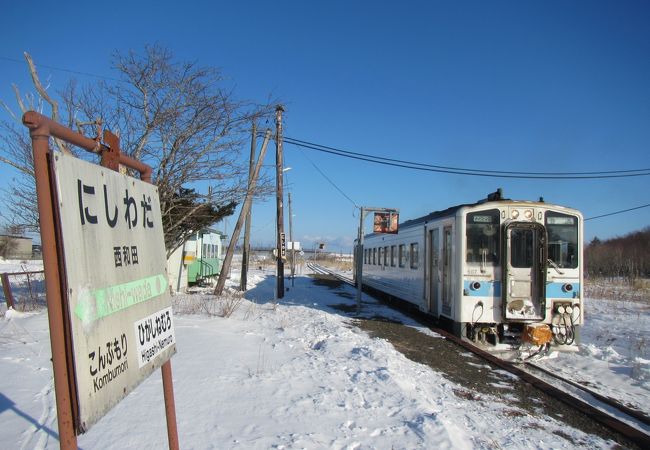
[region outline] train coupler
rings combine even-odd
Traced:
[[[498,343],[498,334],[496,326],[492,325],[478,324],[472,325],[471,334],[471,338],[474,343],[486,345],[490,344],[495,345]]]

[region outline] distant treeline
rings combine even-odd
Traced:
[[[624,236],[602,241],[596,237],[585,247],[586,276],[621,277],[632,279],[650,277],[650,226],[640,231],[630,233]]]

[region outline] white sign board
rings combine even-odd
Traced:
[[[78,399],[78,432],[85,432],[109,410],[176,352],[175,338],[166,270],[166,256],[157,187],[133,178],[64,154],[54,153],[53,167],[59,211],[68,305]]]

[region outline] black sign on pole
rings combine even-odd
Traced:
[[[286,259],[286,237],[285,233],[280,233],[280,252],[281,252],[280,256],[282,259]]]

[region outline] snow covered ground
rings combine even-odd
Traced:
[[[183,449],[281,449],[444,448],[462,449],[485,448],[611,448],[614,443],[566,426],[554,418],[534,415],[483,395],[479,399],[457,394],[465,390],[428,367],[408,360],[385,340],[372,338],[354,326],[350,318],[327,306],[352,301],[302,276],[279,304],[273,302],[274,279],[271,272],[258,271],[250,276],[250,289],[229,319],[217,316],[225,305],[201,293],[174,296],[177,353],[172,362],[180,444]],[[2,448],[55,449],[59,447],[53,389],[47,317],[43,309],[31,312],[8,312],[0,309],[0,440]],[[541,363],[577,380],[589,381],[604,394],[623,399],[650,413],[650,358],[647,347],[650,337],[650,299],[640,302],[588,299],[587,320],[580,352]],[[161,376],[157,371],[78,440],[81,449],[163,448],[167,447]],[[366,313],[380,312],[417,327],[412,320],[367,298]],[[4,264],[0,272],[21,270],[19,266]]]

